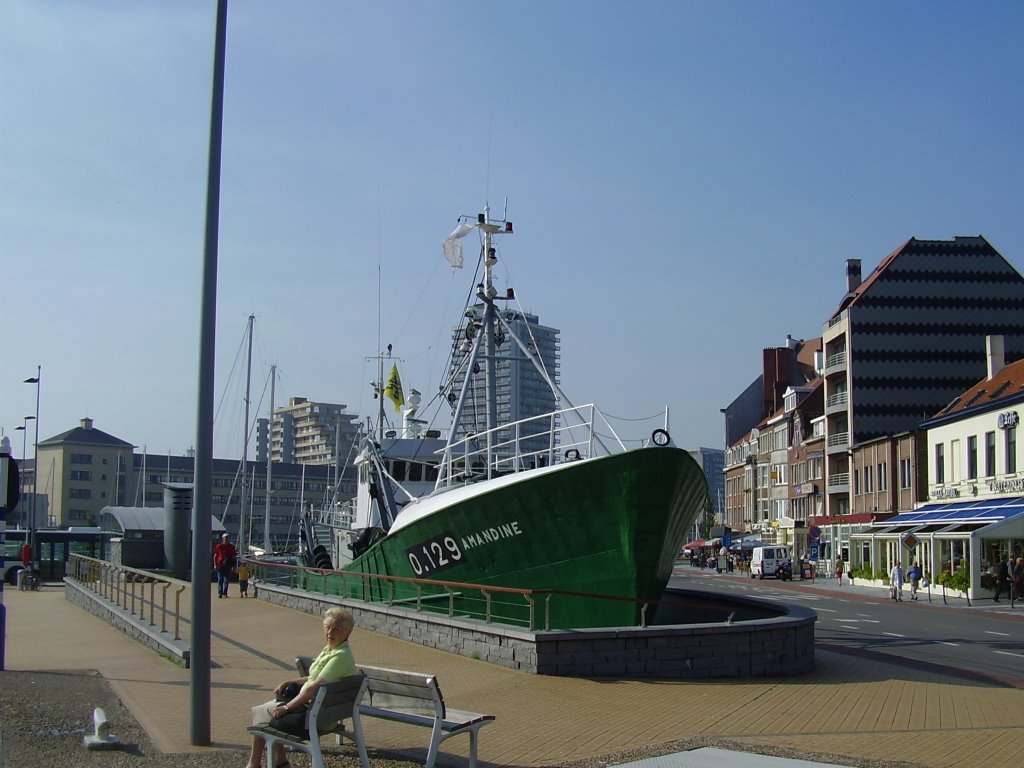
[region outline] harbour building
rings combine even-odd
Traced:
[[[103,510],[109,507],[161,507],[164,503],[164,489],[167,484],[193,484],[195,459],[191,451],[183,455],[140,453],[127,441],[96,428],[92,419],[84,418],[78,426],[39,442],[39,479],[32,459],[23,463],[22,478],[27,499],[36,498],[36,527],[97,526],[104,519]],[[355,474],[351,469],[336,479],[334,467],[324,464],[273,463],[270,490],[270,544],[276,549],[297,543],[299,515],[304,504],[322,507],[336,499],[334,488],[339,486],[338,497],[345,499],[355,495]],[[242,523],[241,504],[242,462],[234,459],[212,459],[212,514],[236,538]],[[247,485],[246,541],[262,544],[268,497],[265,461],[248,461],[244,469]],[[26,526],[31,504],[21,504],[9,524]]]

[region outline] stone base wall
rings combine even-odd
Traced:
[[[726,624],[677,625],[640,628],[565,630],[535,632],[468,619],[453,618],[381,604],[359,602],[261,583],[255,593],[262,600],[319,616],[330,606],[337,605],[352,611],[359,628],[525,672],[558,676],[653,678],[704,678],[786,676],[808,673],[814,669],[814,611],[794,606],[785,616]]]

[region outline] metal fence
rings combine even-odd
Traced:
[[[81,555],[71,554],[67,578],[73,580],[137,618],[142,623],[154,628],[158,626],[161,632],[171,634],[175,640],[181,640],[182,614],[182,593],[192,584],[155,572],[136,569]]]

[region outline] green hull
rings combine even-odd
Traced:
[[[641,622],[641,602],[661,599],[679,549],[708,492],[703,472],[686,451],[670,447],[650,447],[616,455],[575,462],[480,483],[416,502],[420,507],[437,509],[404,526],[400,525],[347,567],[345,571],[521,589],[556,590],[548,602],[540,595],[532,617],[526,601],[519,595],[491,593],[488,607],[478,589],[433,590],[435,609],[540,627],[565,628],[632,626]],[[331,584],[330,591],[383,600],[413,599],[409,586],[346,578]]]

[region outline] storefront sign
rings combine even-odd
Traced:
[[[997,427],[1000,429],[1008,429],[1018,426],[1019,417],[1016,411],[1009,411],[998,414],[997,421]]]
[[[931,497],[935,499],[940,499],[957,498],[960,496],[960,492],[958,488],[942,488],[932,492]]]
[[[1019,492],[1024,492],[1024,479],[1007,479],[1009,480],[994,481],[988,482],[988,488],[991,493]]]
[[[816,485],[812,483],[807,483],[795,486],[794,487],[794,493],[797,495],[814,495],[818,493],[818,490]]]

